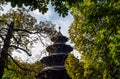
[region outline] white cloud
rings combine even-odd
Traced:
[[[36,10],[35,10],[32,12],[30,13],[34,15],[32,16],[34,16],[39,20],[50,20],[50,16],[52,16],[52,12],[50,10],[46,13],[43,15],[42,12],[41,14],[37,8]]]
[[[53,7],[50,5],[48,5],[49,11],[48,9],[47,13],[44,14],[40,13],[38,9],[30,12],[31,15],[35,17],[37,17],[35,18],[39,21],[38,22],[42,20],[43,21],[47,21],[45,20],[50,21],[54,24],[56,24],[56,28],[58,31],[58,27],[61,26],[61,31],[64,35],[68,36],[68,29],[71,24],[73,21],[73,17],[69,12],[69,15],[65,17],[60,17],[58,13],[55,12]]]
[[[31,15],[35,16],[38,21],[43,20],[50,20],[50,17],[53,16],[53,10],[49,4],[48,8],[50,9],[46,12],[48,13],[41,14],[43,13],[39,12],[39,10],[37,9],[33,11],[30,12]]]

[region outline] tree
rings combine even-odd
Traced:
[[[67,72],[72,79],[84,79],[84,71],[83,62],[79,62],[79,59],[75,58],[74,55],[70,54],[69,54],[65,62],[65,67],[67,71]]]
[[[38,10],[43,13],[43,14],[47,12],[48,11],[48,7],[47,7],[50,3],[53,7],[54,6],[56,12],[57,12],[62,16],[66,16],[68,13],[68,9],[65,5],[64,2],[66,1],[62,0],[2,0],[5,2],[11,2],[12,7],[19,6],[17,7],[22,7],[23,5],[28,6],[29,6],[30,10],[40,9]],[[75,0],[71,0],[73,1]]]
[[[38,25],[36,19],[30,15],[28,13],[26,9],[22,8],[23,9],[18,9],[17,11],[11,10],[7,13],[2,15],[1,17],[0,15],[0,79],[2,79],[2,76],[4,72],[4,68],[6,67],[9,60],[8,61],[8,57],[12,58],[13,59],[11,55],[14,50],[18,50],[19,52],[23,51],[24,52],[30,56],[31,56],[31,55],[30,51],[28,47],[34,43],[36,41],[40,39],[38,38],[45,37],[43,38],[48,37],[50,37],[56,33],[56,30],[54,28],[55,25],[50,22],[50,21],[43,22],[41,21]],[[31,35],[36,35],[39,37],[32,38]]]
[[[119,21],[120,15],[120,4],[119,6],[120,1],[118,0],[77,0],[76,1],[70,0],[63,0],[55,1],[51,0],[51,4],[53,1],[53,6],[55,6],[56,10],[58,13],[62,12],[62,13],[66,12],[65,9],[62,7],[68,8],[66,9],[67,11],[69,6],[70,9],[72,9],[72,13],[74,17],[74,22],[71,26],[69,31],[71,40],[75,45],[75,49],[77,49],[82,55],[82,60],[84,64],[84,78],[87,79],[95,79],[93,78],[100,79],[111,79],[113,78],[118,79],[120,78],[119,73],[120,64],[119,60],[120,44],[119,40],[120,38],[120,29],[119,24],[120,26],[120,19]],[[43,1],[43,5],[45,5],[44,3],[45,0]],[[60,5],[63,4],[63,5],[61,8]],[[50,2],[50,0],[47,1]],[[24,4],[24,2],[21,3]],[[61,10],[60,12],[58,11]],[[11,0],[10,2],[12,2]],[[16,1],[15,3],[17,3]],[[40,3],[42,3],[41,1]],[[34,5],[33,3],[32,5]],[[34,9],[36,9],[35,7]],[[58,3],[60,4],[57,4]],[[67,4],[67,7],[66,6]]]
[[[22,65],[22,69],[19,67],[10,59],[8,62],[8,64],[6,68],[5,67],[5,71],[2,79],[35,79],[35,77],[38,73],[39,71],[40,73],[40,69],[41,71],[43,67],[41,63],[37,61],[38,62],[32,63],[31,64],[26,62],[21,62],[17,60],[16,61],[21,67]],[[25,69],[26,68],[28,69]]]
[[[40,13],[41,12],[43,14],[47,12],[48,10],[48,5],[50,4],[54,7],[55,11],[55,12],[59,13],[60,16],[64,17],[68,15],[70,7],[69,9],[66,5],[71,5],[71,6],[78,2],[80,1],[79,0],[75,1],[76,0],[29,0],[31,1],[27,0],[1,0],[0,4],[1,3],[4,4],[2,3],[6,3],[10,2],[12,7],[17,7],[15,6],[20,7],[26,6],[29,7],[29,10],[33,10],[38,9]],[[83,1],[81,0],[80,0],[81,3]]]
[[[79,51],[82,54],[81,59],[84,64],[83,65],[84,69],[83,74],[84,72],[84,77],[79,78],[82,79],[80,78],[89,79],[118,79],[120,78],[120,74],[119,70],[120,66],[120,60],[119,62],[120,56],[119,58],[120,52],[120,30],[120,19],[119,21],[120,15],[120,4],[119,6],[120,1],[118,0],[85,0],[81,3],[76,3],[72,6],[70,6],[72,9],[72,13],[74,17],[74,21],[70,27],[69,32],[71,41],[75,44],[75,49]],[[70,69],[66,69],[69,71],[70,71]],[[81,70],[80,73],[82,73]],[[70,61],[69,63],[71,63]]]

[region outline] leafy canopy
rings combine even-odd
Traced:
[[[114,78],[119,79],[120,77],[119,69],[120,67],[120,56],[119,58],[120,52],[120,12],[120,1],[118,0],[85,0],[82,2],[76,3],[72,6],[69,7],[72,8],[72,13],[74,17],[74,21],[70,27],[69,32],[71,41],[75,44],[75,49],[79,51],[82,54],[81,59],[84,64],[83,66],[84,70],[85,71],[79,71],[80,73],[84,73],[84,75],[83,77],[79,75],[79,78],[88,79],[112,79]],[[72,69],[67,68],[68,71]],[[70,76],[75,76],[74,74]],[[71,71],[71,73],[73,72],[75,71]],[[72,63],[68,61],[70,60],[67,61],[70,63]],[[74,65],[73,69],[75,67]]]
[[[11,52],[13,48],[18,49],[20,49],[25,48],[26,50],[23,49],[24,52],[27,52],[27,49],[29,52],[28,46],[27,48],[28,44],[32,45],[34,43],[38,40],[39,40],[40,37],[48,37],[50,38],[52,34],[55,34],[56,32],[56,30],[54,28],[55,25],[53,24],[49,21],[43,22],[41,20],[39,24],[38,24],[36,19],[28,13],[26,9],[23,8],[21,9],[16,10],[18,11],[10,10],[11,11],[7,13],[2,15],[1,17],[0,15],[0,22],[1,20],[0,27],[0,33],[1,39],[0,41],[1,45],[1,49],[3,44],[4,46],[4,40],[6,39],[5,35],[6,36],[8,28],[9,28],[8,26],[12,21],[14,24],[14,29],[12,30],[13,34],[10,40],[11,40],[10,45],[11,45],[11,49],[10,52]],[[35,35],[34,34],[39,36],[34,38],[33,38],[29,35]]]
[[[0,79],[2,79],[2,75],[4,74],[4,70],[8,64],[9,59],[8,58],[12,59],[16,65],[20,67],[11,55],[13,51],[17,50],[19,52],[15,52],[13,53],[17,53],[22,51],[30,56],[32,55],[32,54],[29,47],[33,45],[37,40],[41,40],[42,42],[41,38],[46,38],[46,37],[50,38],[53,35],[57,33],[54,27],[54,26],[56,26],[49,21],[42,22],[41,20],[39,24],[38,24],[36,19],[32,16],[28,14],[27,10],[24,8],[20,8],[22,9],[15,10],[17,11],[11,10],[7,13],[0,16],[0,65],[1,63],[0,68]],[[31,35],[35,35],[37,36],[33,38]]]
[[[75,55],[69,54],[65,62],[65,67],[67,71],[67,72],[72,79],[85,79],[83,77],[84,75],[83,70],[84,72],[83,63],[84,62],[79,62],[79,60],[78,59],[73,56]]]
[[[2,79],[24,79],[22,78],[27,79],[35,79],[35,77],[38,73],[43,67],[41,63],[39,62],[32,63],[30,64],[26,62],[21,62],[17,60],[15,61],[24,68],[28,68],[25,70],[23,70],[19,67],[10,59],[8,63],[8,67],[6,68],[5,69],[4,75],[3,75]]]
[[[43,13],[43,14],[47,12],[48,11],[48,7],[47,7],[50,3],[53,7],[54,6],[56,13],[57,11],[60,15],[65,16],[68,14],[68,8],[64,5],[66,5],[65,2],[65,0],[3,0],[6,2],[11,2],[12,7],[15,7],[17,4],[18,7],[22,7],[23,5],[28,6],[29,6],[30,10],[40,9],[38,10]],[[71,0],[73,1],[75,0]]]

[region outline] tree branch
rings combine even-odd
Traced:
[[[38,35],[39,39],[43,46],[46,46],[41,37],[39,36],[41,35]]]
[[[45,38],[49,37],[46,35],[46,36],[41,33],[39,33],[39,35]]]
[[[14,59],[9,53],[8,55],[17,66],[23,70],[28,70],[28,69],[21,67]]]
[[[20,34],[18,40],[13,34],[12,38],[13,36],[14,41],[16,41],[17,45],[19,45],[21,41],[21,37]]]
[[[14,31],[21,31],[31,34],[35,34],[40,32],[31,32],[25,29],[14,29]]]
[[[0,20],[0,22],[3,22],[9,26],[9,24],[3,20]]]
[[[5,40],[4,37],[0,35],[0,38],[4,41]]]
[[[14,45],[10,45],[10,47],[12,47],[16,49],[19,49],[25,52],[30,56],[32,55],[26,50],[20,47]]]
[[[2,28],[1,27],[0,32],[3,30],[9,30],[6,28]]]
[[[14,59],[10,54],[7,54],[17,66],[21,69],[25,71],[27,70],[28,71],[32,71],[37,72],[35,70],[31,70],[26,68],[21,67]]]

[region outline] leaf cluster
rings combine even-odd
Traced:
[[[35,79],[35,77],[42,68],[43,68],[41,63],[37,61],[37,62],[29,64],[30,63],[25,62],[21,62],[17,60],[16,61],[17,63],[25,69],[27,70],[24,70],[19,67],[10,59],[7,66],[9,67],[5,68],[4,74],[2,79],[24,79],[22,78],[27,79]]]
[[[65,62],[65,67],[69,76],[73,79],[84,79],[83,76],[84,76],[83,71],[84,71],[83,62],[78,62],[80,61],[71,54],[69,54],[66,61]]]
[[[66,1],[64,0],[5,0],[5,2],[11,2],[12,7],[19,6],[17,7],[22,7],[23,5],[28,6],[29,6],[30,10],[40,9],[38,10],[43,13],[43,14],[47,12],[48,11],[48,7],[47,7],[50,3],[53,7],[54,6],[56,12],[57,12],[61,15],[59,16],[63,16],[63,17],[67,15],[68,13],[68,9],[65,4]]]
[[[71,41],[75,44],[75,49],[79,51],[81,54],[81,60],[83,61],[84,65],[84,77],[82,78],[89,79],[110,79],[114,78],[119,79],[120,77],[119,75],[120,73],[118,72],[120,67],[119,54],[120,40],[119,42],[120,36],[120,32],[119,34],[120,28],[120,11],[119,13],[120,1],[118,0],[98,0],[86,0],[81,3],[79,3],[73,4],[76,6],[72,6],[72,13],[74,17],[74,21],[70,27],[69,32]]]

